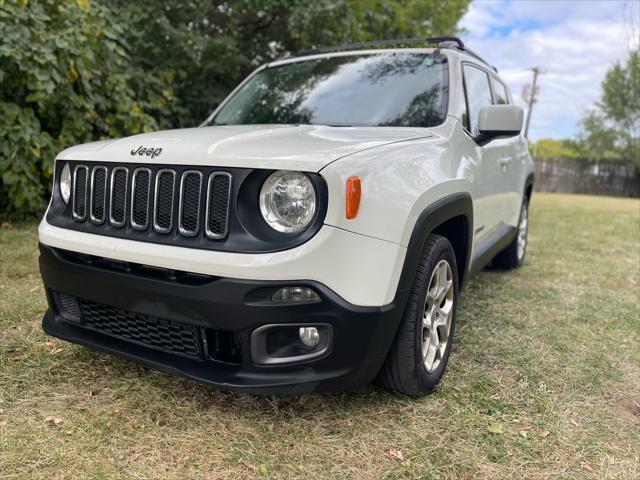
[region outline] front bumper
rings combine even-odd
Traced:
[[[400,317],[399,309],[394,302],[382,307],[363,307],[350,304],[321,283],[312,281],[257,281],[193,275],[138,265],[132,269],[131,264],[73,253],[40,244],[40,267],[50,307],[43,319],[43,328],[49,334],[72,342],[102,350],[223,388],[255,393],[292,393],[326,392],[360,388],[372,380],[380,368],[394,337]],[[199,354],[188,357],[147,345],[142,341],[134,342],[121,336],[103,332],[63,319],[57,292],[86,301],[137,314],[148,319],[158,319],[196,327],[198,341],[204,340],[210,331],[229,333],[237,340],[239,353],[235,362],[212,360],[203,348]],[[325,356],[302,363],[263,366],[255,363],[251,350],[251,332],[267,324],[329,324],[333,333],[331,349]],[[309,304],[275,304],[268,301],[269,293],[283,286],[309,286],[319,294],[321,302]]]

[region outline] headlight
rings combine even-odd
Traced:
[[[63,201],[67,204],[69,200],[71,191],[71,174],[69,164],[65,162],[64,166],[61,170],[59,184],[60,191]]]
[[[285,233],[294,233],[302,231],[310,224],[316,211],[316,193],[313,185],[308,176],[300,172],[286,171],[277,171],[268,177],[262,187],[259,200],[261,214],[269,226],[277,231]]]

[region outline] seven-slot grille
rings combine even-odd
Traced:
[[[205,172],[195,169],[186,170],[167,168],[155,170],[142,166],[138,167],[99,165],[94,166],[76,165],[73,170],[72,212],[74,220],[118,228],[128,228],[139,231],[151,231],[163,235],[175,232],[184,237],[205,236],[210,239],[219,240],[227,237],[229,225],[229,211],[232,181],[231,173],[221,171]]]

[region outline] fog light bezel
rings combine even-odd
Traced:
[[[333,344],[333,326],[328,323],[282,323],[278,324],[270,324],[264,325],[253,330],[250,336],[250,354],[252,362],[259,366],[273,366],[297,364],[318,360],[327,356],[331,353]],[[296,355],[277,357],[270,355],[267,344],[267,340],[269,333],[281,329],[290,329],[295,333],[295,337],[305,349],[309,350],[311,348],[304,345],[299,338],[299,329],[303,327],[314,327],[318,329],[320,336],[320,341],[316,347],[312,347],[314,350],[307,353]]]

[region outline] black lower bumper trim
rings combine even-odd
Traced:
[[[393,304],[382,307],[358,307],[350,304],[323,285],[312,281],[289,281],[285,282],[253,281],[213,277],[203,278],[196,281],[181,281],[173,276],[147,276],[125,269],[109,268],[107,262],[84,255],[79,256],[41,244],[40,267],[49,302],[49,309],[43,320],[43,329],[52,336],[101,350],[223,388],[262,394],[293,394],[336,391],[361,388],[372,380],[382,364],[395,334],[399,320],[398,308]],[[84,326],[81,322],[71,322],[61,316],[53,291],[139,315],[193,326],[198,332],[215,331],[226,332],[238,339],[240,355],[237,363],[222,362],[202,354],[197,358],[180,355]],[[333,337],[330,353],[324,357],[297,364],[261,366],[252,361],[250,339],[253,330],[268,324],[327,324],[331,326]],[[309,286],[319,294],[322,301],[310,304],[275,304],[268,301],[271,292],[283,286]],[[199,339],[207,336],[198,334]]]

